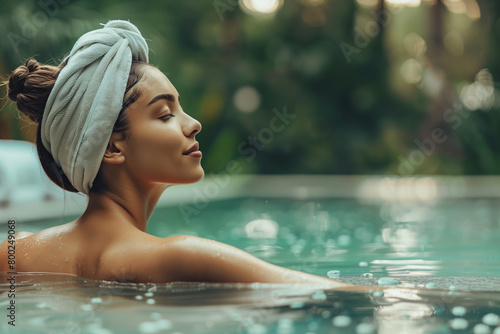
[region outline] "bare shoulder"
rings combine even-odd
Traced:
[[[33,235],[35,233],[25,231],[21,231],[10,235],[0,244],[0,249],[3,250],[8,248],[7,245],[14,245],[17,241]]]
[[[227,252],[227,248],[232,247],[212,240],[188,235],[182,235],[163,238],[154,236],[144,233],[140,233],[110,245],[103,254],[100,268],[99,279],[127,282],[151,282],[162,283],[178,281],[206,281],[205,268],[212,262],[215,257]]]
[[[9,234],[5,240],[0,244],[0,251],[2,255],[4,252],[8,247],[6,246],[10,245],[13,246],[14,244],[23,243],[32,239],[36,239],[42,237],[46,238],[56,234],[56,233],[68,228],[67,227],[68,224],[56,226],[49,228],[45,229],[35,233],[26,231],[17,232],[13,234]]]
[[[122,282],[149,282],[164,283],[173,281],[173,275],[169,274],[168,270],[171,265],[167,248],[177,240],[182,239],[182,237],[161,238],[142,232],[135,232],[119,238],[111,240],[106,246],[101,255],[98,272],[96,278],[106,280]]]
[[[10,251],[15,254],[17,242],[22,239],[32,236],[34,234],[31,232],[22,231],[13,234],[9,234],[5,240],[0,244],[0,271],[9,271],[9,260],[8,256]]]

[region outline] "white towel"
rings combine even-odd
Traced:
[[[41,129],[41,137],[43,144],[73,185],[78,191],[88,195],[89,191],[98,172],[115,123],[122,106],[132,60],[148,62],[148,46],[137,27],[127,21],[111,20],[101,29],[88,32],[79,38],[68,56],[68,63],[61,71],[49,96],[42,120]]]

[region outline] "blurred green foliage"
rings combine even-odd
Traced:
[[[499,128],[500,94],[495,81],[499,76],[500,4],[495,0],[457,0],[464,8],[453,7],[449,0],[424,1],[416,7],[393,8],[381,0],[286,0],[274,15],[258,16],[243,10],[232,0],[199,1],[25,0],[14,2],[3,1],[0,6],[0,74],[6,76],[28,57],[34,56],[40,61],[56,64],[67,54],[78,37],[110,19],[128,19],[139,28],[150,46],[150,60],[168,76],[182,96],[184,110],[201,121],[204,130],[197,136],[204,154],[203,165],[208,173],[222,171],[230,160],[239,161],[244,173],[281,174],[480,174],[495,174],[500,166],[498,133]],[[15,106],[7,103],[0,114],[0,138],[33,140],[35,128],[18,119]],[[446,136],[445,142],[429,144],[435,129],[442,129]],[[286,122],[273,120],[285,111],[292,116]],[[457,114],[456,104],[464,105],[467,117]],[[414,167],[408,171],[402,168],[405,161]],[[460,117],[460,125],[449,117]],[[482,69],[483,78],[475,79]],[[418,146],[422,141],[429,146]]]

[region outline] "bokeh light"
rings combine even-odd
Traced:
[[[449,11],[455,14],[466,14],[469,18],[474,19],[479,19],[481,16],[479,4],[476,0],[443,0],[443,4],[446,6]]]
[[[406,36],[405,37],[403,41],[405,48],[410,55],[414,57],[418,57],[424,54],[425,54],[427,47],[425,40],[419,35],[416,33],[411,33]]]
[[[256,89],[250,86],[243,86],[236,91],[234,95],[233,101],[235,106],[242,112],[246,112],[246,113],[255,111],[259,107],[260,103],[260,96]]]
[[[386,0],[386,1],[389,5],[398,6],[405,5],[403,6],[412,7],[417,7],[421,4],[421,0]]]
[[[240,7],[246,12],[253,15],[259,15],[273,14],[283,5],[283,0],[240,0]]]
[[[400,70],[403,77],[406,82],[411,84],[415,84],[421,81],[423,77],[423,68],[421,64],[416,59],[412,58],[410,58],[401,65],[401,69]]]
[[[488,69],[482,69],[477,73],[475,82],[462,88],[460,92],[460,98],[463,104],[468,108],[472,110],[481,109],[487,111],[494,105],[495,99],[495,90],[494,85],[493,78],[491,74]]]

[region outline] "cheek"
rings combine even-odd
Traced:
[[[134,133],[134,137],[130,139],[129,151],[130,153],[128,158],[133,169],[142,174],[147,174],[150,176],[158,176],[178,165],[178,161],[181,157],[179,152],[182,152],[182,141],[180,136],[176,133],[175,129],[163,129],[163,131],[146,131]]]

